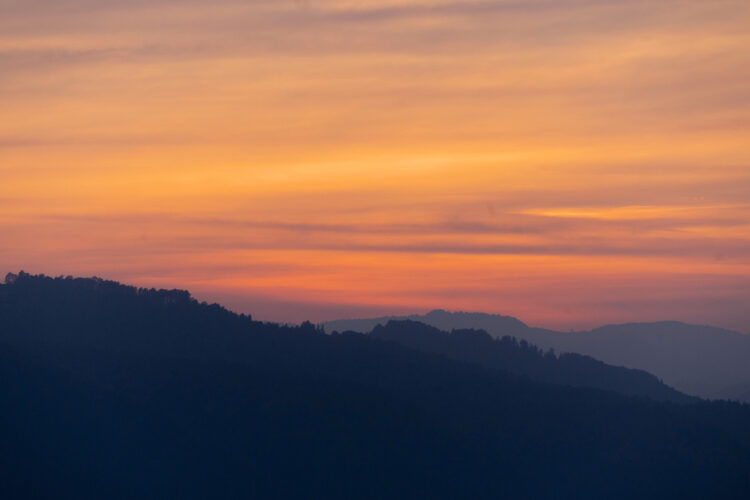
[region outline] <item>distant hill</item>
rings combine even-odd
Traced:
[[[581,387],[589,387],[613,391],[628,395],[647,397],[657,400],[685,403],[694,402],[695,398],[689,397],[665,385],[654,376],[644,371],[612,366],[587,356],[568,353],[559,356],[550,351],[544,352],[535,345],[507,336],[496,340],[483,330],[465,329],[455,329],[449,333],[419,322],[408,320],[390,320],[385,326],[377,325],[368,336],[372,338],[391,341],[424,352],[436,354],[461,361],[476,363],[487,368],[503,370],[544,382]]]
[[[661,379],[668,385],[684,393],[711,399],[731,399],[750,402],[750,335],[707,326],[692,325],[678,322],[636,323],[606,326],[589,331],[563,332],[531,327],[509,316],[436,310],[424,315],[411,315],[408,319],[425,323],[442,330],[481,328],[497,338],[509,335],[536,345],[544,349],[588,355],[609,364],[648,371]],[[349,331],[370,332],[375,325],[403,317],[385,317],[373,319],[333,321],[323,324],[328,332],[346,327]]]
[[[215,305],[198,303],[186,291],[139,289],[100,279],[50,278],[19,273],[0,286],[0,486],[3,498],[341,498],[535,498],[620,499],[707,498],[742,499],[750,497],[750,430],[749,406],[723,402],[675,404],[595,389],[546,384],[504,371],[409,348],[392,341],[354,333],[327,335],[309,323],[293,327],[258,322]],[[515,357],[516,346],[501,352]]]
[[[444,331],[450,331],[456,329],[475,329],[484,330],[496,336],[498,332],[502,332],[501,336],[514,336],[519,337],[529,329],[527,325],[515,318],[508,316],[458,312],[450,312],[438,309],[423,315],[416,314],[405,316],[385,316],[376,318],[348,319],[330,321],[322,324],[327,331],[353,331],[363,333],[371,332],[377,325],[384,325],[391,321],[402,321],[406,320],[415,321],[433,326]]]

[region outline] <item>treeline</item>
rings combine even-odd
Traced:
[[[496,339],[483,330],[467,329],[456,329],[446,333],[434,327],[410,320],[390,321],[385,325],[377,325],[368,336],[373,338],[395,342],[408,347],[458,360],[476,363],[488,368],[504,370],[544,382],[581,387],[589,387],[615,391],[624,394],[680,403],[697,402],[697,398],[687,396],[667,386],[654,376],[644,371],[612,366],[590,357],[573,353],[555,354],[552,349],[545,351],[523,339],[519,341],[514,337],[508,336]]]
[[[546,384],[516,374],[358,334],[327,335],[310,324],[294,327],[262,323],[219,307],[200,304],[184,293],[139,291],[107,281],[51,278],[21,274],[0,287],[0,481],[4,498],[658,498],[747,498],[750,490],[747,467],[750,462],[750,409],[731,403],[672,404],[595,389]],[[519,345],[508,349],[507,353],[533,351]]]

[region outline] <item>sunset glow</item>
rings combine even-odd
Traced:
[[[509,314],[534,325],[570,329],[616,322],[673,319],[750,331],[750,3],[745,0],[463,1],[395,0],[195,1],[0,0],[0,271],[103,276],[139,286],[188,288],[199,300],[216,301],[260,319],[278,321],[325,320],[446,308]]]

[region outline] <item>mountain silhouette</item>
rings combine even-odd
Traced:
[[[582,387],[590,387],[614,391],[629,395],[649,397],[658,400],[687,403],[696,400],[665,385],[654,376],[644,371],[611,366],[587,356],[569,353],[558,355],[551,351],[545,352],[524,340],[518,341],[513,337],[506,336],[500,339],[494,339],[483,330],[465,329],[456,329],[448,333],[431,326],[410,320],[391,320],[385,326],[377,325],[368,336],[373,338],[395,342],[408,347],[462,361],[472,362],[488,368],[505,370],[509,372],[527,376],[535,380],[551,383]]]
[[[519,320],[510,316],[494,315],[476,313],[454,312],[437,309],[422,315],[417,314],[402,316],[385,316],[376,318],[348,319],[336,320],[323,323],[327,331],[353,331],[363,333],[371,332],[377,325],[384,325],[391,321],[411,320],[433,326],[444,331],[467,329],[473,329],[484,330],[496,336],[494,332],[502,332],[501,336],[508,336],[520,338],[529,328],[526,324]]]
[[[368,333],[378,324],[383,325],[392,320],[408,319],[425,323],[442,330],[465,329],[483,329],[494,337],[512,336],[538,346],[544,350],[554,349],[557,353],[576,353],[590,356],[608,364],[647,371],[683,393],[710,399],[729,399],[750,402],[750,335],[713,327],[688,324],[672,321],[610,325],[588,331],[563,332],[531,327],[512,317],[482,313],[452,312],[438,310],[422,315],[398,316],[356,320],[337,320],[323,324],[327,330],[348,330]]]
[[[0,285],[0,480],[4,498],[608,498],[747,498],[750,493],[747,465],[750,461],[750,406],[724,402],[671,403],[598,389],[548,384],[503,370],[424,352],[370,335],[346,333],[328,335],[308,322],[296,327],[262,323],[217,306],[197,302],[186,291],[139,289],[100,279],[54,278],[18,273]]]

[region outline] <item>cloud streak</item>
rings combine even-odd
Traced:
[[[441,307],[517,314],[534,323],[573,327],[617,320],[642,319],[664,309],[675,319],[718,321],[722,315],[697,306],[703,298],[728,320],[722,325],[746,331],[749,271],[750,119],[750,4],[744,1],[546,0],[451,1],[407,0],[236,1],[174,0],[0,0],[0,232],[1,267],[54,274],[99,274],[153,285],[188,287],[254,314],[253,303],[278,320],[292,306],[315,318],[340,311],[406,312]]]

